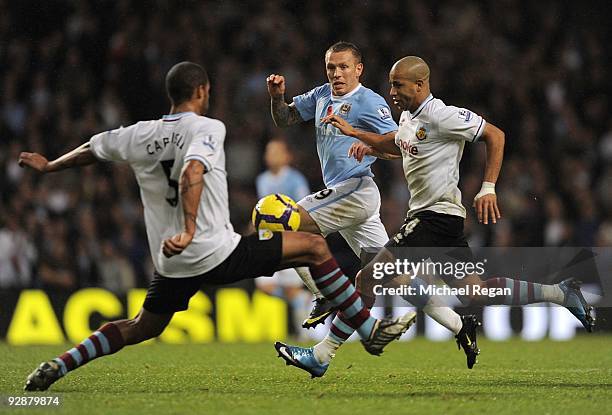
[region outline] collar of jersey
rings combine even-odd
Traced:
[[[171,120],[177,120],[183,117],[184,115],[193,114],[195,115],[195,113],[191,111],[186,111],[188,112],[183,112],[171,114],[167,114],[162,116],[162,119],[170,121]]]
[[[360,82],[352,91],[344,95],[340,96],[335,96],[332,92],[331,99],[333,101],[341,101],[354,95],[362,86],[362,85]],[[331,83],[330,86],[331,88]]]
[[[428,96],[415,111],[413,115],[411,112],[411,117],[412,119],[416,118],[427,104],[434,99],[433,95],[430,93]]]

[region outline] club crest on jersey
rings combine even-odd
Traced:
[[[391,118],[391,114],[389,109],[385,107],[381,107],[377,109],[377,111],[379,115],[381,120],[386,120]]]
[[[426,127],[419,127],[418,131],[417,129],[415,134],[417,139],[417,140],[422,141],[426,139],[427,137],[427,130],[424,128]]]
[[[469,121],[472,117],[472,112],[466,109],[460,109],[458,112],[458,118],[464,120],[464,122],[469,122]]]
[[[273,233],[271,230],[267,229],[260,229],[258,232],[259,241],[260,240],[269,240],[273,237]]]
[[[349,103],[345,103],[340,107],[339,114],[343,116],[347,116],[351,109],[351,104]]]

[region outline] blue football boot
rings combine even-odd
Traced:
[[[592,332],[595,325],[595,319],[593,307],[589,306],[584,297],[580,289],[581,281],[576,280],[573,278],[568,278],[558,284],[561,290],[564,292],[565,296],[563,304],[582,324],[588,332]]]
[[[274,346],[278,353],[278,356],[284,359],[287,365],[292,365],[308,372],[312,378],[318,377],[322,377],[325,373],[329,366],[329,363],[325,364],[319,363],[315,357],[313,352],[313,348],[304,348],[285,344],[281,342],[276,342]]]

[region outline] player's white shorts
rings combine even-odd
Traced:
[[[303,287],[304,285],[298,273],[293,269],[286,269],[275,272],[271,277],[260,277],[255,279],[255,283],[257,287],[260,287],[268,285],[273,285],[283,287]]]
[[[361,248],[370,247],[383,247],[388,240],[388,235],[380,219],[379,211],[381,203],[380,193],[376,184],[372,178],[368,176],[358,178],[351,178],[336,185],[309,195],[297,203],[306,210],[317,224],[324,236],[334,232],[339,232],[347,242],[356,255],[360,256]]]

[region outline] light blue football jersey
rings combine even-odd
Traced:
[[[297,202],[310,193],[309,186],[307,180],[301,172],[291,167],[287,166],[280,170],[278,174],[274,175],[271,171],[267,170],[256,177],[256,187],[259,199],[269,194],[276,193],[281,193],[290,197]]]
[[[366,156],[360,164],[356,159],[348,157],[348,150],[357,139],[344,135],[335,127],[321,123],[321,119],[327,115],[336,114],[346,119],[352,126],[362,130],[382,134],[398,130],[398,126],[392,118],[390,108],[382,97],[370,89],[360,85],[353,91],[343,96],[332,96],[330,84],[326,83],[292,99],[303,120],[307,121],[314,118],[315,124],[318,156],[320,160],[324,183],[328,187],[332,186],[347,179],[366,176],[374,177],[370,167],[376,158],[372,156]]]

